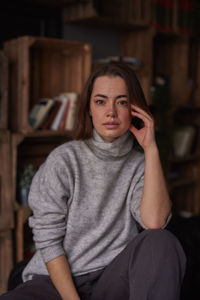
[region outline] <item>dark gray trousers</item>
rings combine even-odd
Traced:
[[[79,294],[82,300],[174,300],[179,300],[181,286],[185,271],[186,261],[185,255],[179,242],[173,234],[166,230],[159,229],[157,230],[145,230],[133,239],[128,245],[107,267],[102,270],[94,272],[84,275],[75,277],[74,281]],[[35,278],[19,286],[15,289],[7,293],[0,297],[3,300],[40,300],[61,299],[48,276],[36,276]]]

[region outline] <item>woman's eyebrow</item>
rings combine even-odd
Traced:
[[[106,98],[108,97],[102,94],[97,94],[93,97],[99,97]]]
[[[122,98],[127,98],[129,97],[125,94],[121,94],[123,95],[119,95],[115,98],[117,99]]]
[[[127,98],[129,97],[125,94],[120,95],[116,96],[116,99],[123,98]],[[101,94],[97,94],[93,97],[97,97],[108,98],[106,95]]]

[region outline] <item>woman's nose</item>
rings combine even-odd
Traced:
[[[108,108],[107,115],[111,117],[116,117],[117,116],[117,112],[116,105],[112,103],[113,104],[110,104]]]

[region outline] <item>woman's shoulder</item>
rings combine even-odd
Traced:
[[[69,164],[73,164],[74,159],[74,155],[75,151],[76,153],[81,151],[81,147],[82,142],[80,141],[68,141],[58,146],[49,153],[45,160],[41,165],[37,173],[40,174],[53,174],[58,171],[61,170],[66,170],[66,168]]]
[[[68,158],[66,157],[71,157],[74,153],[78,153],[82,152],[84,145],[83,141],[71,140],[72,141],[68,141],[58,146],[50,152],[47,158],[47,161],[53,162],[57,162],[61,160]]]

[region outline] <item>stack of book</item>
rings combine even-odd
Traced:
[[[152,10],[151,8],[152,14],[151,12],[152,18],[152,25],[158,29],[159,29],[165,32],[169,33],[174,31],[176,26],[178,27],[179,31],[183,33],[192,34],[193,30],[194,30],[193,21],[193,15],[195,7],[195,6],[192,0],[175,0],[177,1],[169,0],[152,0]],[[175,18],[177,23],[176,25],[174,22]]]
[[[152,25],[158,29],[160,29],[166,32],[172,32],[173,30],[173,0],[152,0]]]
[[[29,123],[33,129],[52,130],[73,130],[75,125],[77,114],[77,106],[78,94],[73,92],[63,93],[59,95],[54,98],[41,98],[38,103],[34,105],[30,112],[29,117]]]
[[[178,2],[179,6],[178,17],[178,21],[180,30],[182,33],[191,34],[192,34],[194,29],[193,17],[195,5],[194,1],[190,0],[179,0]]]

